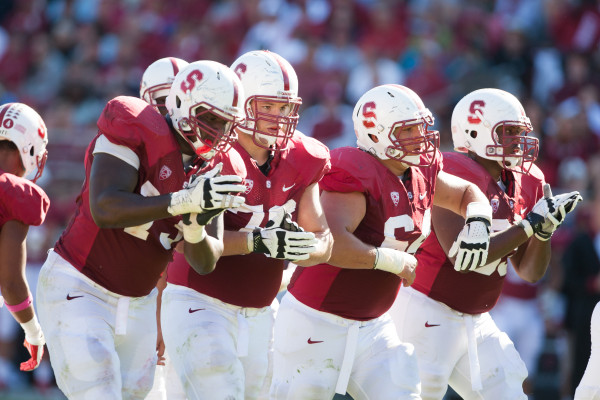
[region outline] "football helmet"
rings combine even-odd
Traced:
[[[48,139],[46,126],[40,115],[32,108],[22,103],[8,103],[0,106],[0,140],[8,140],[13,142],[18,149],[25,172],[25,177],[31,174],[37,169],[36,173],[31,180],[34,182],[42,175],[47,157],[47,149]]]
[[[205,159],[209,160],[218,152],[226,152],[235,141],[237,137],[235,133],[236,126],[244,120],[242,105],[245,98],[243,88],[239,79],[227,66],[213,61],[197,61],[191,63],[177,74],[165,104],[175,129],[192,147],[198,155]],[[226,123],[218,129],[208,122],[216,117]]]
[[[182,59],[171,57],[167,57],[155,61],[147,67],[143,74],[140,84],[140,97],[162,114],[166,114],[166,109],[164,105],[157,103],[156,99],[162,97],[166,97],[168,94],[175,77],[179,71],[186,67],[188,63]]]
[[[376,156],[381,159],[394,159],[400,161],[409,166],[427,166],[433,164],[439,144],[439,133],[428,129],[435,123],[431,112],[426,108],[418,95],[413,91],[405,86],[393,84],[386,84],[374,88],[363,94],[354,107],[353,116],[353,122],[359,148]],[[417,137],[397,137],[398,130],[412,126],[418,126],[421,134]]]
[[[246,101],[244,106],[246,117],[245,125],[239,127],[242,132],[252,135],[254,143],[258,146],[263,148],[279,150],[285,149],[289,140],[293,135],[299,118],[298,111],[302,101],[298,94],[298,78],[293,68],[288,61],[275,53],[263,50],[258,51],[251,51],[242,55],[230,67],[241,80],[246,96]],[[276,108],[280,111],[279,115],[263,112],[257,108],[257,102],[267,102],[276,103]],[[272,124],[277,124],[277,128],[270,130],[259,130],[258,125],[259,120]]]
[[[538,158],[539,140],[534,137],[526,136],[533,130],[529,119],[526,115],[523,107],[517,98],[508,92],[493,88],[484,88],[472,92],[463,97],[454,108],[451,119],[451,127],[454,149],[460,152],[473,152],[483,158],[497,161],[503,168],[518,172],[528,173],[532,163]]]

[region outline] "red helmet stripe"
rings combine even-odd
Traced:
[[[4,105],[3,105],[0,110],[0,127],[2,127],[3,126],[4,118],[5,115],[8,110],[12,105],[14,103],[8,103]]]
[[[173,69],[174,76],[176,76],[178,74],[179,70],[177,63],[173,57],[169,57],[169,59],[172,65]]]
[[[234,89],[232,105],[234,107],[238,107],[238,91],[239,91],[237,82],[234,78],[233,80],[233,89]]]
[[[279,66],[282,72],[284,84],[284,91],[289,91],[290,89],[290,84],[288,72],[285,66],[285,64],[282,58],[278,55],[274,53],[268,53],[275,59]]]

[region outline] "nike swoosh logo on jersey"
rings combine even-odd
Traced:
[[[425,198],[427,192],[423,192],[425,193],[419,194],[419,199],[422,200]]]
[[[307,341],[308,344],[312,344],[321,343],[324,341],[315,341],[311,340],[311,339],[310,337]]]
[[[440,326],[440,324],[429,324],[428,321],[425,323],[425,327],[428,327],[426,328],[431,327]]]
[[[191,313],[189,314],[194,313],[201,310],[205,310],[204,308],[194,309],[189,308],[189,313]]]
[[[83,295],[75,296],[71,296],[68,294],[67,293],[66,299],[68,300],[72,300],[74,299],[83,297]]]
[[[285,192],[289,190],[296,185],[294,184],[296,183],[292,184],[291,186],[287,187],[285,185],[282,187],[282,191]]]

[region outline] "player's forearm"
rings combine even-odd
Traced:
[[[224,231],[224,247],[223,256],[240,255],[249,254],[250,250],[248,247],[248,236],[249,232],[239,231]]]
[[[480,203],[489,204],[489,200],[483,192],[473,183],[469,183],[466,187],[460,203],[460,214],[466,218],[467,208],[470,203]]]
[[[146,197],[138,194],[119,191],[104,193],[96,199],[90,199],[90,208],[92,216],[96,224],[101,228],[121,228],[137,226],[156,220],[171,217],[167,209],[170,202],[170,195],[152,196]]]
[[[334,242],[330,259],[328,261],[329,264],[342,268],[351,269],[373,269],[374,267],[376,255],[376,250],[374,246],[367,245],[350,233],[349,236],[345,235],[334,235]]]
[[[206,236],[201,242],[193,244],[188,242],[184,242],[184,252],[186,259],[192,268],[198,273],[202,275],[208,274],[215,269],[216,263],[223,253],[223,242],[211,236]]]
[[[493,233],[490,237],[490,247],[488,253],[487,262],[490,263],[508,255],[528,240],[527,236],[522,228],[516,224],[507,229],[497,233]]]
[[[518,262],[513,262],[515,270],[520,277],[530,283],[534,283],[540,280],[544,275],[550,262],[551,252],[550,241],[540,241],[533,237],[528,240],[526,244],[526,248]]]

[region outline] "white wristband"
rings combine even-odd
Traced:
[[[523,228],[528,238],[530,238],[534,233],[533,229],[529,221],[525,219],[524,219],[520,221],[519,220],[518,225]]]
[[[33,345],[41,345],[45,344],[44,336],[42,330],[41,326],[40,326],[36,316],[35,316],[29,321],[25,323],[20,324],[22,328],[25,333],[25,337],[28,342]]]
[[[374,267],[374,269],[379,270],[386,271],[392,273],[396,275],[400,274],[404,269],[405,261],[404,257],[405,253],[401,251],[388,248],[376,248],[376,257]]]
[[[203,225],[198,225],[195,227],[188,227],[184,224],[183,232],[184,240],[188,242],[193,244],[198,243],[205,239],[206,235],[207,235]]]
[[[248,233],[247,240],[248,253],[252,253],[254,249],[254,235],[253,231],[251,231]]]
[[[491,225],[492,219],[492,208],[489,203],[479,202],[472,202],[467,205],[466,215],[466,219],[471,218],[475,218],[477,217],[484,218],[490,222]]]

